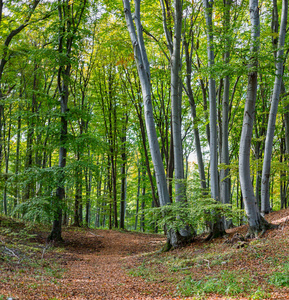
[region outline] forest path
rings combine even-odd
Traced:
[[[188,299],[197,299],[192,297],[176,297],[176,288],[178,284],[186,275],[182,272],[172,272],[167,264],[179,260],[187,260],[202,256],[206,264],[189,265],[190,271],[186,268],[194,278],[203,278],[199,276],[214,276],[225,269],[243,272],[245,267],[248,274],[253,274],[260,286],[268,284],[267,268],[271,261],[282,261],[287,262],[286,258],[289,254],[288,242],[289,230],[289,208],[278,212],[274,212],[267,217],[269,221],[282,225],[276,230],[271,230],[267,232],[265,237],[253,243],[251,247],[237,249],[228,244],[221,238],[205,244],[197,240],[186,248],[179,249],[163,254],[156,253],[166,241],[165,237],[161,235],[111,230],[88,229],[72,227],[64,228],[62,233],[65,243],[46,249],[45,242],[49,232],[34,228],[35,238],[24,239],[19,231],[25,225],[9,219],[0,220],[0,230],[5,221],[9,223],[9,228],[17,230],[10,235],[5,226],[0,231],[0,240],[2,244],[0,259],[0,299],[29,300],[88,300],[101,299],[105,300],[124,299],[165,300]],[[289,299],[289,288],[272,288],[271,299]],[[246,225],[227,230],[228,238],[233,237],[235,233],[244,234],[248,231]],[[248,299],[250,298],[231,297],[212,294],[201,299]],[[213,264],[213,259],[216,255],[216,260],[226,260],[226,264]],[[208,265],[208,260],[203,257],[211,257],[211,265]],[[224,255],[218,258],[217,254],[225,253],[228,259]],[[146,266],[150,261],[152,265]]]
[[[65,240],[65,252],[71,256],[67,261],[67,270],[60,280],[61,285],[56,293],[58,298],[61,294],[65,297],[59,299],[173,299],[170,297],[161,295],[167,294],[167,287],[161,285],[157,283],[147,282],[143,279],[139,277],[133,277],[128,274],[128,270],[134,263],[140,255],[157,250],[165,240],[162,236],[137,233],[123,232],[108,230],[93,230],[89,229],[85,231],[67,231],[62,234]]]
[[[161,282],[163,280],[147,281],[140,276],[135,277],[129,274],[130,269],[136,270],[136,267],[140,265],[144,255],[152,255],[163,246],[166,240],[164,236],[153,234],[145,234],[133,232],[122,232],[111,230],[101,230],[85,229],[87,230],[73,231],[64,231],[63,236],[65,240],[65,254],[67,258],[65,269],[67,270],[59,281],[60,284],[58,289],[54,291],[55,295],[53,299],[65,299],[86,300],[101,299],[106,300],[120,299],[168,300],[187,299],[197,299],[194,297],[176,297],[176,283]],[[225,299],[234,299],[232,298],[216,296],[205,298],[210,300]]]

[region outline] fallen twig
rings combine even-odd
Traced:
[[[13,256],[17,258],[20,263],[20,257],[11,249],[6,246],[5,242],[1,239],[0,240],[4,247],[4,251],[5,250]]]
[[[45,247],[43,247],[41,259],[45,258],[44,257],[44,255],[47,249],[48,250],[51,246],[52,248],[52,244],[54,243],[50,242],[48,243],[46,243]]]
[[[99,235],[92,233],[94,232],[88,232],[91,234],[97,237],[101,237],[104,238],[104,236]]]
[[[208,263],[208,268],[211,269],[210,266],[210,261],[206,259],[202,259]]]

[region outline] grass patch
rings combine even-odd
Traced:
[[[150,281],[150,282],[154,281],[158,279],[158,277],[157,273],[153,270],[151,266],[147,266],[145,261],[143,261],[141,265],[136,268],[132,269],[128,272],[131,276],[136,277],[141,277],[145,279],[146,281]]]
[[[186,277],[178,286],[178,291],[181,296],[203,296],[209,293],[216,293],[224,295],[233,296],[250,292],[254,286],[254,282],[250,275],[242,273],[240,276],[237,272],[230,272],[226,270],[222,271],[214,277],[205,277],[204,279],[198,280],[193,279],[191,276]]]
[[[274,285],[280,287],[289,287],[289,264],[288,262],[284,265],[278,267],[281,268],[285,271],[279,272],[273,272],[269,279],[269,282]]]

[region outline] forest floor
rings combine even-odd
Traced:
[[[281,226],[276,229],[270,230],[260,238],[242,242],[242,236],[246,234],[247,226],[242,226],[228,230],[227,236],[206,243],[203,237],[198,237],[187,247],[164,253],[159,252],[166,239],[161,235],[109,230],[84,229],[69,227],[63,230],[64,243],[60,245],[47,245],[45,241],[49,231],[44,228],[29,226],[15,220],[0,217],[0,299],[35,299],[39,300],[76,299],[164,299],[289,299],[289,209],[271,213],[266,219]]]

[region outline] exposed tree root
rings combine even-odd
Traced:
[[[56,242],[63,243],[64,241],[61,235],[62,234],[60,234],[57,232],[52,231],[48,237],[47,238],[47,243],[54,242]]]
[[[224,228],[221,218],[220,220],[214,223],[212,223],[208,226],[210,226],[210,231],[208,236],[206,237],[205,241],[209,241],[215,238],[221,237],[225,235],[226,233],[224,229]]]
[[[161,253],[170,251],[172,248],[172,246],[169,239],[168,238],[165,244],[160,251]]]
[[[261,216],[259,226],[249,226],[249,229],[247,235],[246,233],[246,238],[249,239],[255,238],[259,238],[263,236],[267,230],[274,229],[278,228],[280,226],[275,224],[270,223],[267,221]]]
[[[195,236],[195,232],[188,226],[184,229],[179,231],[178,230],[170,229],[168,233],[167,234],[167,241],[163,248],[162,248],[161,252],[166,252],[172,249],[180,248],[185,246],[192,242],[192,238]]]

